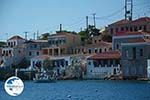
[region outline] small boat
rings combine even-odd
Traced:
[[[56,82],[56,78],[53,76],[49,75],[46,73],[37,73],[36,75],[35,73],[35,78],[33,78],[33,81],[36,83],[49,83]]]

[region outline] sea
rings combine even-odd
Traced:
[[[113,80],[115,81],[109,80],[65,80],[63,81],[59,80],[54,83],[35,83],[32,81],[24,81],[24,90],[22,94],[18,96],[14,97],[7,94],[4,89],[4,82],[2,81],[0,81],[0,100],[150,100],[150,82],[148,81],[123,81]]]

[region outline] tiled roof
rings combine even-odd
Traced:
[[[97,54],[94,55],[88,58],[89,59],[97,60],[102,59],[120,59],[121,55],[122,54],[118,51],[108,51],[110,52],[105,52]]]
[[[142,22],[146,22],[150,21],[150,17],[142,17],[138,19],[137,19],[131,22],[134,22],[132,23]]]
[[[101,41],[101,42],[93,44],[88,44],[83,47],[101,47],[108,46],[106,47],[112,46],[112,43],[108,42]]]
[[[123,19],[121,20],[120,20],[111,24],[111,25],[114,24],[120,25],[121,24],[125,24],[131,21]]]
[[[132,24],[143,22],[150,22],[150,17],[143,17],[136,19],[132,21],[127,20],[123,19],[113,23],[110,25],[118,25],[130,23],[134,23]]]
[[[17,35],[16,35],[12,37],[8,40],[13,40],[20,39],[25,40],[23,38]]]

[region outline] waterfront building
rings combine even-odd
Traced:
[[[109,25],[108,26],[106,29],[108,33],[108,34],[112,34],[113,35],[119,32],[136,32],[140,30],[144,32],[150,32],[150,17],[142,17],[131,21],[130,20],[126,20],[124,19],[113,23]]]
[[[133,43],[124,43],[121,45],[122,49],[122,56],[121,60],[122,70],[123,74],[122,74],[124,79],[133,79],[144,78],[148,78],[150,73],[150,69],[148,68],[150,68],[148,64],[150,62],[148,62],[150,58],[150,40],[146,39],[143,38],[143,41],[139,40],[133,41]]]
[[[121,68],[120,63],[121,55],[119,51],[108,51],[110,52],[105,52],[96,54],[88,58],[87,59],[87,78],[92,79],[101,79],[108,78],[114,75],[120,75],[121,73]]]
[[[132,43],[138,41],[144,42],[143,38],[148,39],[146,38],[150,38],[150,33],[139,31],[137,32],[121,32],[117,33],[114,35],[113,36],[113,40],[112,38],[113,42],[112,40],[113,43],[112,48],[113,50],[117,50],[121,51],[121,45],[124,43]]]
[[[112,50],[112,44],[108,42],[106,42],[99,40],[101,41],[97,40],[92,41],[95,43],[89,44],[85,44],[84,46],[80,46],[73,48],[72,52],[73,50],[73,54],[93,54],[98,53],[107,52]]]
[[[30,63],[30,67],[27,69],[31,70],[35,70],[39,68],[41,71],[44,71],[43,66],[43,64],[45,60],[50,58],[50,56],[46,55],[38,55],[40,56],[36,56],[32,58],[31,57]]]
[[[53,56],[58,55],[63,55],[70,54],[73,52],[71,51],[75,46],[79,46],[81,42],[80,43],[80,39],[79,35],[72,33],[65,32],[61,31],[62,32],[56,32],[58,33],[49,36],[48,41],[49,47],[43,48],[43,54],[45,55],[49,55]]]
[[[28,59],[29,60],[34,57],[42,55],[42,48],[48,47],[48,41],[46,40],[29,40],[24,43],[25,49],[25,53],[26,57],[25,55],[26,59]]]
[[[2,57],[3,61],[2,59],[3,64],[2,62],[1,67],[5,67],[10,68],[13,66],[17,65],[19,63],[23,60],[25,54],[24,53],[24,46],[22,45],[25,41],[26,40],[19,36],[15,36],[11,37],[11,38],[7,40],[7,44],[6,46],[2,48]]]

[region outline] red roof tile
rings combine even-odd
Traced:
[[[88,58],[89,59],[97,60],[100,59],[120,59],[121,55],[122,54],[118,51],[108,51],[110,52],[105,52],[97,54],[94,55]]]

